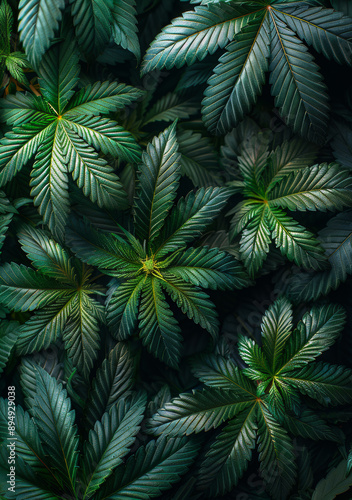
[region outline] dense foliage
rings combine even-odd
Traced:
[[[0,500],[124,500],[131,499],[198,500],[204,498],[227,500],[328,500],[349,498],[352,490],[352,316],[351,312],[352,236],[352,9],[350,0],[58,0],[0,0]]]

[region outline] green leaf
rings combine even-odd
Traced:
[[[134,383],[135,367],[136,363],[133,354],[127,344],[117,343],[115,347],[110,351],[108,358],[106,358],[98,369],[96,375],[92,383],[92,387],[87,400],[85,412],[85,417],[88,427],[92,428],[96,421],[100,420],[105,412],[108,412],[120,399],[129,395]]]
[[[275,373],[282,357],[287,341],[291,334],[292,328],[292,307],[288,300],[284,298],[277,300],[266,312],[263,318],[261,327],[262,333],[263,350],[265,357],[269,364],[273,373]]]
[[[90,431],[87,443],[84,450],[83,467],[85,480],[83,499],[91,498],[94,493],[118,465],[122,464],[122,458],[129,452],[129,447],[133,444],[135,437],[139,430],[146,404],[145,397],[141,397],[131,400],[127,400],[121,399],[117,404],[112,407],[110,411],[104,414],[101,420],[96,422],[93,430]]]
[[[66,223],[69,211],[68,178],[63,153],[64,149],[62,140],[63,128],[59,120],[51,126],[39,147],[38,151],[31,175],[32,178],[30,184],[32,188],[31,195],[34,196],[34,205],[37,206],[40,214],[43,218],[44,223],[47,224],[52,233],[59,239],[63,238]]]
[[[171,298],[185,314],[197,324],[208,331],[215,340],[217,338],[219,327],[218,317],[214,305],[210,300],[208,295],[192,284],[187,283],[180,279],[170,277],[168,273],[163,273],[166,279],[161,282],[162,287],[167,291]]]
[[[328,97],[318,67],[304,45],[295,35],[293,31],[284,24],[273,9],[270,13],[271,19],[271,45],[270,82],[272,86],[272,94],[275,98],[275,105],[279,108],[281,116],[285,117],[286,123],[292,127],[295,132],[313,142],[322,142],[326,133],[328,114]]]
[[[78,187],[82,189],[84,194],[90,198],[93,203],[97,203],[101,208],[114,209],[118,208],[125,209],[128,205],[127,195],[118,177],[104,159],[100,158],[98,154],[81,139],[77,133],[67,128],[62,128],[62,143],[65,153],[65,159],[68,167],[68,171],[72,174],[73,180],[77,182]]]
[[[19,336],[16,345],[16,354],[23,355],[48,348],[57,338],[61,337],[68,319],[72,311],[75,294],[63,299],[61,298],[55,300],[55,303],[50,304],[43,310],[38,311],[31,316],[20,328]]]
[[[20,39],[24,46],[29,59],[32,65],[36,67],[40,61],[42,56],[49,47],[59,26],[62,16],[62,11],[65,6],[65,0],[60,0],[53,5],[46,0],[20,0],[19,7],[19,25]]]
[[[244,283],[241,279],[241,268],[232,256],[215,248],[199,247],[197,248],[190,248],[179,254],[166,271],[167,275],[171,274],[178,278],[204,288],[227,290],[231,290],[235,288],[240,288]]]
[[[184,247],[186,243],[193,241],[198,236],[199,236],[220,212],[225,205],[230,194],[229,191],[223,188],[201,188],[195,193],[191,192],[185,198],[181,198],[172,211],[159,238],[156,243],[157,248],[156,252],[156,256],[160,258],[169,252],[177,250]]]
[[[189,435],[194,432],[198,433],[204,430],[207,431],[220,425],[226,420],[235,416],[252,404],[253,400],[253,395],[251,402],[250,395],[240,396],[234,391],[222,390],[211,388],[206,388],[202,390],[194,390],[190,393],[182,394],[168,403],[156,413],[148,423],[149,428],[154,435],[158,435],[163,434],[173,436]]]
[[[91,299],[81,290],[79,290],[72,302],[72,309],[63,333],[63,339],[69,356],[74,364],[85,378],[88,378],[94,362],[97,356],[100,343],[98,320],[99,315],[103,315],[103,310],[102,306]]]
[[[54,280],[46,277],[28,267],[11,262],[11,264],[7,263],[0,269],[0,301],[9,308],[15,311],[31,311],[36,308],[41,307],[60,298],[67,297],[73,294],[73,289],[68,288]]]
[[[279,209],[275,207],[271,207],[267,212],[269,226],[272,232],[272,236],[275,240],[276,245],[289,260],[293,261],[298,265],[307,269],[312,268],[316,270],[325,268],[325,261],[324,250],[312,233],[308,231],[294,220]]]
[[[207,496],[215,498],[231,490],[235,487],[245,471],[252,456],[252,452],[256,443],[256,404],[244,410],[226,425],[211,446],[200,468],[199,473],[198,488],[206,492]]]
[[[18,234],[18,238],[22,248],[37,269],[47,276],[72,285],[76,285],[77,281],[76,274],[72,260],[66,250],[52,239],[43,231],[26,226]]]
[[[312,365],[304,366],[301,370],[291,372],[284,377],[284,381],[296,388],[301,392],[320,402],[326,406],[330,404],[335,405],[348,403],[352,400],[351,375],[351,370],[337,365],[331,365],[327,363],[319,362]]]
[[[261,268],[267,257],[269,250],[269,246],[271,242],[270,233],[266,219],[266,206],[256,207],[253,212],[251,219],[247,227],[243,230],[240,242],[240,247],[241,257],[251,277],[254,277]]]
[[[173,483],[179,481],[180,477],[188,470],[196,457],[199,447],[196,442],[183,439],[169,439],[161,438],[156,441],[149,442],[145,447],[141,447],[134,456],[130,457],[125,465],[122,465],[117,468],[113,476],[107,482],[97,496],[97,500],[103,500],[108,498],[112,500],[126,500],[132,498],[135,500],[147,500],[158,496],[164,491],[170,488]]]
[[[113,21],[112,28],[112,35],[115,43],[123,48],[128,50],[134,54],[139,63],[140,57],[140,49],[136,16],[135,0],[114,0],[114,4],[112,10]]]
[[[0,7],[0,24],[1,28],[0,35],[0,54],[9,54],[10,50],[10,39],[12,31],[13,25],[13,15],[12,10],[6,0],[2,0]]]
[[[0,107],[1,111],[0,120],[14,126],[21,125],[31,121],[32,122],[40,121],[46,118],[49,113],[50,115],[50,109],[48,103],[41,98],[28,93],[18,92],[14,95],[10,94],[0,100]]]
[[[187,119],[198,111],[198,107],[194,101],[190,99],[185,100],[175,93],[168,93],[157,101],[151,108],[143,120],[143,126],[158,121],[162,121],[171,122],[178,119]]]
[[[171,311],[166,301],[162,288],[162,281],[154,277],[149,277],[144,284],[141,297],[141,302],[139,312],[139,322],[140,336],[144,344],[152,354],[171,366],[177,368],[181,349],[181,342],[182,338],[178,324]]]
[[[142,91],[129,85],[113,82],[103,81],[105,82],[98,82],[83,88],[78,92],[74,96],[69,103],[68,109],[65,113],[65,118],[71,120],[81,116],[81,115],[94,116],[105,114],[116,111],[130,104],[143,95]]]
[[[166,26],[153,42],[147,51],[142,66],[142,75],[156,68],[162,68],[171,69],[174,65],[178,68],[185,64],[190,65],[197,60],[201,60],[208,54],[213,54],[218,48],[222,48],[250,21],[251,17],[246,9],[227,4],[196,7],[194,11],[185,12],[182,16],[173,20],[170,25]]]
[[[341,169],[340,165],[335,163],[328,165],[327,163],[306,168],[297,172],[292,172],[269,192],[270,201],[268,202],[270,206],[277,206],[291,210],[310,211],[342,210],[346,206],[351,206],[352,202],[352,178],[349,174],[349,171]]]
[[[340,436],[329,427],[324,420],[323,420],[315,413],[309,409],[303,409],[299,415],[293,415],[286,413],[283,418],[283,424],[293,435],[300,436],[306,439],[323,440],[339,441]]]
[[[338,465],[338,466],[331,469],[325,478],[321,479],[317,485],[313,493],[312,500],[333,500],[337,496],[349,490],[352,485],[352,473],[346,475],[346,460],[342,460]]]
[[[303,139],[297,138],[293,138],[292,140],[286,141],[278,147],[270,154],[268,167],[267,183],[271,188],[286,175],[296,172],[308,166],[315,161],[317,154],[317,147]]]
[[[54,108],[58,115],[61,115],[68,102],[74,93],[74,89],[79,79],[80,65],[75,42],[72,36],[66,34],[64,42],[54,44],[45,54],[42,59],[39,70],[39,82],[41,90],[44,97]]]
[[[352,35],[352,23],[351,18],[345,16],[340,12],[335,12],[334,10],[320,7],[307,8],[306,6],[298,6],[297,8],[289,9],[282,12],[276,11],[276,15],[298,34],[301,39],[305,40],[308,45],[312,45],[316,51],[323,54],[326,58],[334,60],[341,64],[346,64],[351,65],[351,61],[352,45],[351,41]]]
[[[262,403],[257,415],[258,421],[258,447],[261,472],[272,495],[276,499],[286,498],[296,481],[296,467],[294,459],[293,446],[286,432],[276,421]]]
[[[15,127],[12,132],[7,132],[0,142],[0,166],[1,170],[0,175],[0,187],[12,179],[17,173],[31,158],[36,152],[38,148],[52,131],[54,118],[49,116],[35,123],[28,124],[24,124],[19,128]]]
[[[352,227],[352,212],[348,211],[340,214],[330,220],[325,228],[319,232],[319,238],[327,256],[328,260],[331,265],[331,269],[317,274],[305,274],[301,273],[294,278],[290,284],[289,294],[296,300],[306,301],[311,300],[315,300],[321,295],[326,295],[330,290],[334,290],[338,287],[340,283],[346,280],[348,275],[352,273],[352,249],[351,245]]]
[[[178,149],[175,130],[176,124],[174,124],[150,142],[147,148],[147,152],[143,153],[143,161],[140,167],[139,184],[137,191],[137,199],[135,203],[135,220],[137,237],[141,240],[146,240],[149,245],[158,235],[166,218],[173,205],[180,175],[179,168],[179,162],[180,156],[177,151]]]
[[[279,365],[279,373],[284,374],[294,369],[302,367],[312,361],[318,356],[328,349],[336,340],[343,329],[345,322],[346,314],[342,307],[331,304],[321,307],[314,307],[310,312],[305,314],[299,323],[297,328],[287,343],[286,347]]]
[[[78,442],[78,438],[74,424],[74,413],[71,409],[70,401],[67,397],[66,391],[62,389],[62,386],[43,369],[37,365],[36,370],[36,378],[37,382],[36,393],[34,397],[34,405],[30,410],[38,426],[39,434],[43,442],[45,442],[45,450],[49,457],[51,464],[63,474],[70,489],[74,491],[75,478],[78,455],[77,450]]]
[[[141,266],[140,258],[143,258],[141,247],[138,254],[136,249],[115,235],[99,232],[90,227],[76,220],[72,222],[72,229],[67,229],[67,240],[73,250],[79,257],[83,261],[103,269],[105,273],[114,276],[130,276],[135,274]]]
[[[18,337],[19,323],[15,321],[10,321],[2,320],[0,324],[0,338],[2,347],[0,353],[0,375],[3,371],[8,361],[14,346],[16,342]]]
[[[138,316],[138,312],[140,300],[140,297],[146,278],[142,275],[136,278],[132,278],[124,283],[119,284],[111,287],[108,295],[107,308],[107,320],[114,337],[123,340],[129,338],[134,332],[136,328]]]
[[[218,159],[214,148],[209,139],[198,134],[190,130],[185,130],[177,133],[177,138],[179,145],[179,151],[181,154],[180,164],[181,162],[181,174],[188,176],[196,187],[202,187],[215,186],[220,184],[220,180],[218,174]]]
[[[114,121],[98,116],[87,116],[83,115],[74,119],[75,121],[66,120],[63,114],[63,120],[65,127],[75,132],[86,142],[97,150],[105,154],[110,154],[115,157],[118,157],[125,161],[134,163],[140,161],[140,148],[133,136]]]
[[[270,26],[268,18],[264,12],[261,17],[255,18],[252,22],[248,23],[226,48],[226,53],[219,58],[219,63],[214,70],[214,74],[208,79],[208,87],[204,93],[202,112],[205,125],[213,133],[222,134],[230,130],[240,122],[251,109],[260,93],[265,82],[265,74],[269,68]]]
[[[196,377],[208,386],[228,390],[236,394],[240,397],[251,397],[255,399],[256,389],[252,382],[244,376],[244,375],[234,363],[234,362],[219,355],[216,356],[212,354],[210,355],[203,355],[191,360],[192,371]]]
[[[109,41],[111,34],[111,21],[114,3],[113,0],[70,0],[71,8],[71,13],[75,30],[76,37],[79,45],[86,57],[90,59],[95,57],[101,53]]]

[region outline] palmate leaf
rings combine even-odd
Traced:
[[[163,433],[172,436],[188,435],[194,432],[198,433],[204,430],[206,431],[219,426],[224,421],[237,415],[242,411],[251,406],[256,398],[249,394],[239,396],[236,391],[220,390],[213,388],[205,388],[207,389],[193,391],[190,393],[182,394],[168,403],[156,413],[148,423],[150,431],[155,435],[159,435]]]
[[[341,166],[337,164],[324,164],[306,168],[297,172],[292,172],[287,176],[269,192],[269,206],[277,206],[291,210],[310,211],[342,210],[346,205],[351,207],[352,201],[352,179],[349,175],[349,171],[341,169]]]
[[[132,400],[120,399],[118,403],[113,406],[110,411],[104,414],[101,420],[96,422],[93,429],[89,432],[88,441],[84,450],[83,467],[85,480],[83,497],[84,499],[91,498],[94,493],[118,465],[120,465],[123,457],[127,454],[129,447],[133,444],[136,435],[140,428],[140,424],[145,410],[146,398],[143,396]]]
[[[10,321],[2,320],[0,326],[0,336],[1,346],[0,357],[0,375],[3,371],[9,359],[11,353],[17,340],[19,331],[19,323],[15,321]]]
[[[318,67],[304,45],[303,40],[326,57],[341,63],[351,64],[351,51],[352,24],[350,19],[330,9],[319,7],[310,7],[308,2],[272,2],[207,2],[175,19],[155,38],[147,52],[142,67],[142,73],[161,68],[171,69],[174,65],[178,68],[185,64],[190,65],[202,60],[208,54],[213,54],[217,48],[226,48],[226,52],[220,56],[218,65],[209,79],[203,102],[203,117],[208,128],[214,133],[223,133],[235,127],[256,101],[265,81],[265,72],[269,69],[273,96],[283,118],[296,132],[312,141],[322,141],[326,133],[329,109],[325,86]],[[305,77],[309,72],[310,78]]]
[[[304,45],[286,25],[279,19],[271,13],[271,45],[270,82],[272,86],[272,93],[275,97],[275,103],[281,114],[294,131],[314,142],[318,141],[326,134],[328,113],[328,100],[326,92],[318,67]]]
[[[258,421],[258,445],[260,465],[260,470],[264,480],[270,490],[274,499],[282,499],[287,498],[288,494],[295,483],[296,469],[293,446],[286,432],[278,423],[263,404],[260,404],[257,415]]]
[[[280,362],[277,366],[279,374],[284,374],[294,369],[302,367],[312,361],[330,347],[336,340],[343,329],[346,317],[346,314],[342,307],[331,304],[324,307],[314,307],[310,312],[305,314],[287,343]]]
[[[205,492],[206,497],[215,498],[233,489],[236,485],[246,469],[248,463],[251,459],[252,451],[255,446],[257,425],[256,424],[256,403],[253,406],[246,409],[241,412],[225,426],[211,446],[199,470],[198,488]]]
[[[95,422],[101,419],[104,413],[108,412],[122,398],[128,396],[134,384],[135,362],[131,351],[127,344],[119,343],[110,351],[108,358],[104,360],[101,366],[97,371],[96,376],[93,380],[91,390],[88,397],[85,409],[85,419],[89,428],[93,428]]]
[[[74,425],[74,415],[66,391],[62,389],[62,385],[49,375],[45,370],[38,366],[35,366],[36,372],[37,385],[33,405],[31,412],[38,426],[39,433],[41,440],[45,442],[45,448],[48,455],[48,461],[63,474],[68,485],[74,492],[77,459],[78,457],[77,451],[78,439]]]
[[[175,123],[157,137],[153,139],[152,143],[148,145],[146,153],[143,153],[143,162],[140,167],[139,184],[137,191],[137,199],[134,207],[135,211],[136,233],[137,237],[141,240],[145,240],[149,244],[157,237],[172,206],[176,193],[176,189],[180,175],[179,168],[179,162],[180,156],[177,152],[178,148],[175,129],[176,125]]]
[[[245,26],[241,31],[226,48],[227,52],[220,57],[218,66],[214,68],[214,73],[208,81],[208,86],[204,94],[202,111],[204,123],[209,130],[215,133],[222,134],[229,130],[239,122],[251,109],[261,91],[261,87],[265,82],[265,74],[269,67],[270,27],[268,17],[256,18]]]
[[[158,496],[164,491],[170,488],[173,483],[179,481],[180,477],[188,470],[196,457],[199,446],[197,442],[184,439],[169,439],[161,438],[156,441],[149,442],[145,447],[141,447],[134,456],[130,457],[125,465],[119,466],[97,495],[97,500],[111,499],[112,500],[127,500],[129,497],[137,500],[147,500]]]
[[[59,23],[62,17],[62,11],[65,5],[65,0],[60,0],[53,5],[47,0],[21,0],[19,4],[19,23],[20,39],[24,46],[29,59],[32,65],[36,67],[44,53],[49,48],[50,44],[54,37],[54,33],[58,29]]]
[[[195,193],[191,192],[185,198],[181,198],[167,220],[160,237],[156,242],[156,256],[160,258],[169,252],[177,250],[185,246],[185,244],[194,240],[212,221],[220,212],[225,205],[230,194],[229,190],[222,188],[201,188]]]
[[[113,0],[70,0],[71,8],[71,13],[75,29],[75,33],[82,52],[89,58],[95,57],[101,53],[106,45],[109,41],[111,33],[111,21],[112,11],[114,3]]]
[[[141,301],[139,313],[139,322],[140,336],[149,351],[166,363],[173,367],[177,367],[181,349],[181,342],[182,338],[178,324],[173,315],[166,301],[162,288],[162,281],[154,277],[148,277],[144,284],[141,297]]]

